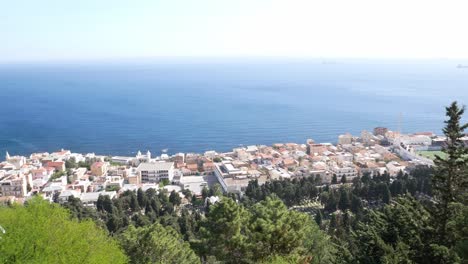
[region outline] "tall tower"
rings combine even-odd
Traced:
[[[148,150],[146,155],[147,157],[148,163],[151,159],[151,152]]]
[[[6,155],[5,156],[6,160],[9,160],[10,159],[10,155],[9,155],[8,151],[6,151]]]

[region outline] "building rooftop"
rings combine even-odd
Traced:
[[[140,171],[154,171],[167,170],[171,169],[174,165],[174,163],[172,162],[156,162],[154,163],[142,163],[138,166],[137,170]]]

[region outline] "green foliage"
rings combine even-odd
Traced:
[[[457,263],[459,259],[455,251],[448,248],[442,245],[435,235],[436,233],[430,212],[418,201],[410,196],[405,197],[400,197],[380,210],[375,210],[369,211],[364,222],[359,222],[350,239],[355,246],[354,250],[352,254],[357,262],[362,263]]]
[[[294,211],[288,210],[282,201],[276,197],[268,197],[264,200],[247,209],[228,198],[224,198],[210,208],[206,221],[203,226],[203,255],[214,256],[219,260],[228,263],[239,263],[266,262],[272,260],[272,256],[276,256],[274,261],[283,260],[301,259],[305,263],[325,263],[332,259],[333,246],[328,239],[326,235],[322,233],[310,216]]]
[[[115,241],[107,236],[105,232],[97,227],[92,221],[88,220],[83,221],[71,220],[68,212],[56,204],[51,204],[36,196],[27,202],[26,206],[14,205],[10,207],[0,207],[0,222],[6,233],[2,235],[0,245],[0,263],[126,263],[126,258]]]
[[[343,184],[347,183],[347,179],[345,175],[344,174],[341,178],[340,182]]]
[[[170,202],[175,206],[179,206],[181,203],[181,198],[178,192],[177,192],[173,190],[170,194],[169,197],[169,202]]]
[[[75,157],[73,157],[69,158],[69,159],[65,161],[65,165],[66,169],[71,169],[76,168],[78,167],[78,163],[77,165]]]
[[[344,188],[340,188],[340,197],[338,206],[340,210],[344,211],[350,208],[351,204],[351,202],[349,198],[349,195],[346,189]]]
[[[170,184],[170,181],[168,179],[165,179],[161,180],[160,184],[159,182],[160,187],[162,187],[166,186]]]
[[[123,233],[119,237],[120,243],[129,257],[131,263],[139,264],[150,263],[200,263],[200,260],[190,247],[188,243],[183,241],[182,237],[174,230],[169,227],[164,227],[157,223],[152,225],[138,228],[131,226]]]
[[[331,182],[333,184],[337,184],[338,183],[337,176],[336,174],[333,174]]]
[[[244,262],[251,257],[248,250],[249,246],[248,234],[249,230],[248,228],[249,212],[229,198],[222,198],[222,200],[211,207],[209,212],[206,216],[206,221],[203,225],[201,232],[203,237],[202,244],[203,249],[202,254],[216,256],[217,259],[230,263],[240,263]]]
[[[61,177],[66,175],[66,172],[64,171],[56,171],[51,175],[50,180],[52,180],[57,179]]]
[[[445,122],[447,126],[442,130],[447,138],[446,145],[442,150],[446,155],[445,159],[437,155],[435,160],[436,168],[432,178],[434,196],[439,204],[435,207],[434,215],[438,225],[439,238],[444,245],[451,246],[455,243],[450,238],[448,230],[448,223],[453,216],[452,210],[450,210],[451,203],[458,202],[467,202],[468,168],[468,150],[461,139],[464,135],[464,130],[468,128],[468,124],[461,124],[461,119],[465,109],[464,107],[459,107],[457,102],[453,102],[450,106],[446,108],[446,114],[448,118]]]

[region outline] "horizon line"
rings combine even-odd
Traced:
[[[310,60],[321,60],[325,62],[332,60],[347,60],[376,61],[461,61],[468,60],[468,57],[452,58],[454,57],[376,57],[344,56],[295,56],[273,55],[225,55],[221,56],[215,55],[161,55],[157,56],[147,56],[141,57],[137,56],[133,57],[110,57],[88,58],[61,58],[43,59],[21,60],[12,60],[0,61],[0,65],[10,65],[33,64],[50,64],[85,63],[108,62],[133,61],[146,61],[151,62],[155,60],[164,60],[168,61],[175,60],[237,60],[244,59],[287,60],[301,60],[305,61]]]

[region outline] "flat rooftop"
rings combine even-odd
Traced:
[[[137,171],[153,171],[168,170],[172,168],[174,164],[173,162],[155,162],[153,163],[142,163],[137,167]]]

